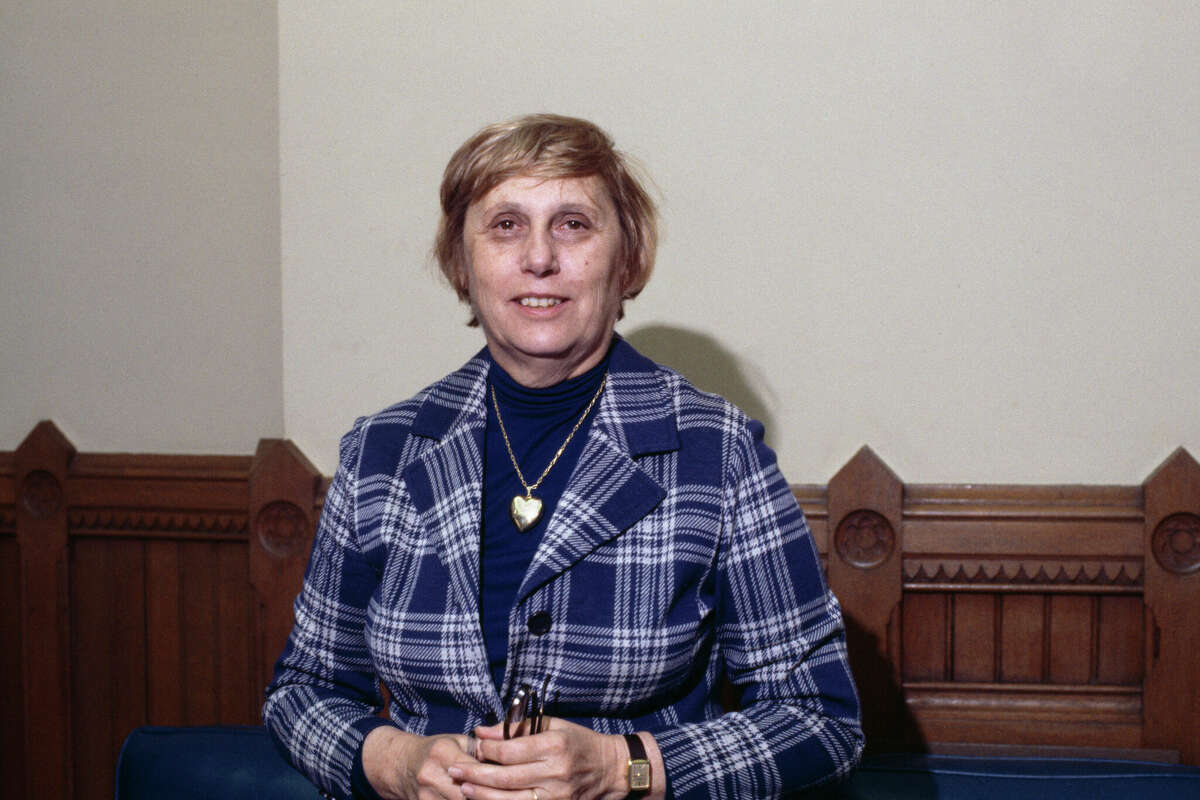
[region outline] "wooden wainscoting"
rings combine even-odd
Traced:
[[[904,484],[866,447],[829,483],[829,578],[846,611],[852,660],[864,699],[869,746],[876,751],[901,748],[963,751],[961,746],[1070,749],[1094,748],[1123,753],[1161,751],[1192,764],[1200,763],[1200,629],[1194,618],[1200,603],[1200,466],[1180,448],[1140,486],[932,486]]]
[[[0,658],[4,671],[0,700],[7,710],[0,753],[0,790],[6,798],[111,798],[116,760],[123,738],[137,725],[258,724],[264,686],[291,624],[291,602],[300,585],[322,494],[322,477],[289,442],[264,439],[253,457],[101,454],[78,453],[51,422],[39,424],[15,453],[0,454],[0,585],[8,612],[0,623]]]
[[[852,663],[862,696],[870,749],[1043,748],[1167,753],[1200,764],[1200,553],[1200,467],[1184,450],[1177,451],[1139,487],[906,485],[866,447],[825,486],[795,486],[831,583],[845,610]],[[109,798],[121,741],[136,725],[257,724],[264,686],[286,637],[327,480],[287,441],[263,440],[254,456],[80,454],[52,423],[40,423],[15,452],[0,453],[0,597],[9,612],[0,618],[0,701],[7,712],[0,741],[0,792],[7,798]]]

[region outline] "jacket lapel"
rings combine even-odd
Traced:
[[[449,575],[449,599],[461,611],[474,617],[478,628],[481,499],[484,437],[486,426],[485,389],[488,363],[482,352],[446,380],[436,385],[422,404],[413,423],[413,433],[436,441],[403,470],[403,476],[415,507],[441,562]],[[479,642],[482,654],[483,641],[480,629]]]
[[[664,488],[636,462],[645,455],[674,451],[680,446],[673,407],[663,379],[656,366],[619,338],[610,359],[608,384],[576,466],[551,518],[518,594],[517,603],[607,541],[619,535],[651,512],[666,495]]]

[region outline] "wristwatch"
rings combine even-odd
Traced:
[[[624,737],[628,745],[629,753],[627,772],[629,787],[629,798],[641,798],[651,790],[651,766],[641,739],[637,734],[625,734]]]

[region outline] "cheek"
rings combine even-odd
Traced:
[[[452,282],[459,295],[463,297],[470,297],[472,288],[471,273],[465,266],[459,268],[454,275]]]
[[[622,265],[617,252],[607,249],[604,251],[591,253],[585,261],[588,271],[594,275],[594,284],[597,294],[602,295],[606,298],[614,296],[618,302],[620,298],[622,279]]]
[[[477,257],[468,262],[469,266],[464,270],[463,279],[473,298],[482,301],[489,295],[494,293],[498,284],[496,271],[488,268],[487,253],[477,253]]]
[[[612,265],[607,275],[607,279],[605,287],[607,296],[609,297],[613,305],[619,305],[622,295],[624,282],[623,277],[624,271],[619,263]]]

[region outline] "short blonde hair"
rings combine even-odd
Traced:
[[[657,244],[657,208],[635,174],[628,158],[616,150],[610,137],[597,126],[586,120],[550,114],[534,114],[487,126],[470,138],[455,152],[446,166],[440,191],[442,213],[433,250],[440,267],[462,301],[469,302],[466,255],[463,237],[466,213],[470,205],[509,178],[521,176],[549,179],[598,177],[607,190],[617,210],[622,234],[622,300],[635,298],[647,284],[653,268]]]

